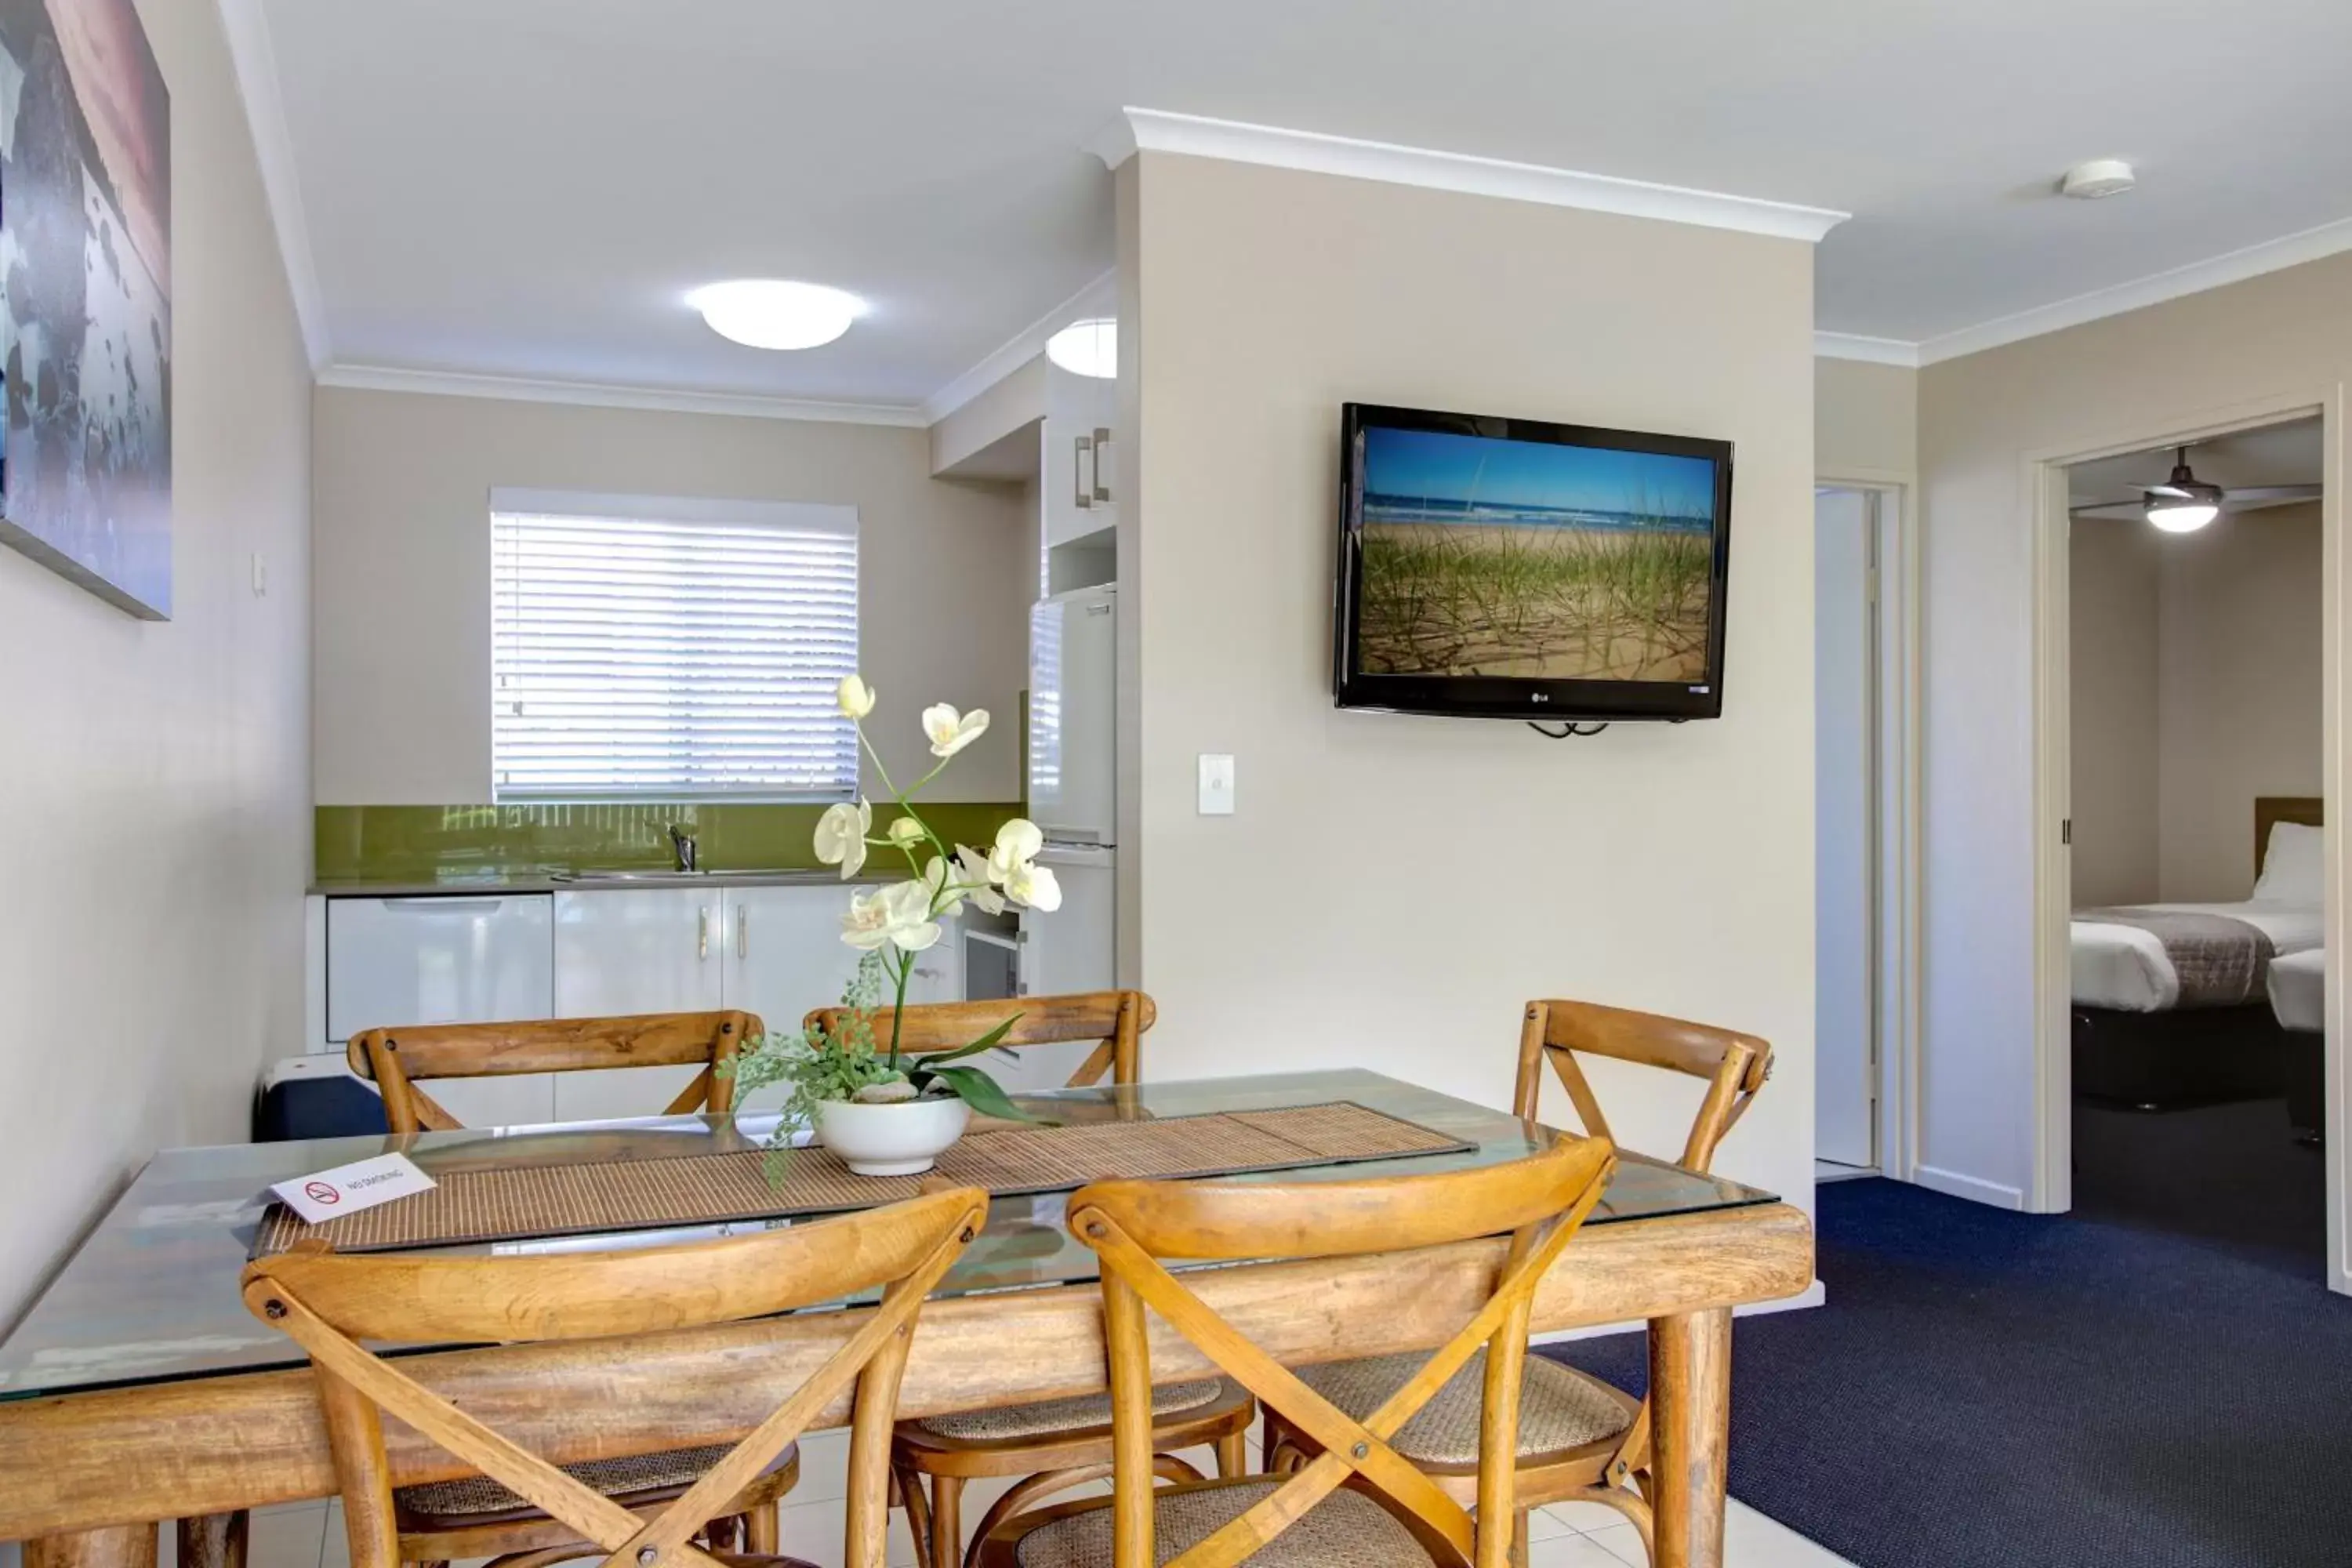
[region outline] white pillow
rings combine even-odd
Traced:
[[[2253,900],[2319,906],[2324,900],[2323,830],[2319,827],[2281,821],[2273,824],[2261,874],[2252,891]]]

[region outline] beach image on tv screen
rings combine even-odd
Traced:
[[[1706,679],[1716,468],[1705,458],[1371,426],[1364,430],[1358,664],[1364,675],[1464,676],[1693,683]]]

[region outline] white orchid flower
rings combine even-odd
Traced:
[[[987,862],[990,879],[1001,885],[1006,883],[1014,871],[1028,865],[1042,849],[1044,841],[1041,830],[1029,819],[1015,817],[1005,822],[1000,828]]]
[[[840,803],[828,807],[820,818],[814,836],[814,852],[822,864],[840,866],[842,879],[846,881],[861,869],[866,858],[866,836],[871,825],[871,806],[862,798],[854,805]]]
[[[993,887],[988,858],[973,848],[959,846],[953,872],[954,881],[964,886],[958,896],[967,900],[989,915],[1001,915],[1006,908],[1005,900]]]
[[[1062,896],[1055,875],[1050,868],[1024,863],[1016,868],[1004,882],[1004,892],[1015,901],[1042,912],[1052,912],[1060,907]]]
[[[952,705],[942,703],[925,709],[921,715],[921,722],[934,755],[943,759],[951,757],[985,733],[990,721],[986,710],[976,710],[961,716]]]
[[[919,820],[910,814],[900,816],[890,822],[886,830],[886,837],[893,846],[904,847],[921,842],[926,837],[925,828]]]
[[[838,686],[836,699],[840,712],[855,721],[861,720],[870,714],[876,705],[877,695],[856,673],[843,678]]]
[[[956,913],[966,896],[965,890],[952,885],[955,880],[954,868],[943,858],[934,855],[925,864],[921,879],[929,893],[932,911],[937,916],[943,918]]]
[[[886,942],[907,952],[921,952],[940,941],[943,930],[930,916],[931,889],[924,880],[910,880],[856,894],[842,921],[845,942],[862,950],[879,949]]]

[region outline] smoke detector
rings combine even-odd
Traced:
[[[2096,159],[2082,163],[2066,171],[2058,186],[2061,195],[2073,199],[2095,200],[2127,192],[2136,185],[2136,174],[2130,163],[2118,159]]]

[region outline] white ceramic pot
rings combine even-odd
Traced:
[[[958,1142],[969,1121],[969,1107],[959,1098],[946,1097],[883,1103],[826,1101],[817,1107],[815,1131],[819,1142],[838,1155],[854,1173],[879,1176],[917,1174],[930,1170],[938,1154]]]

